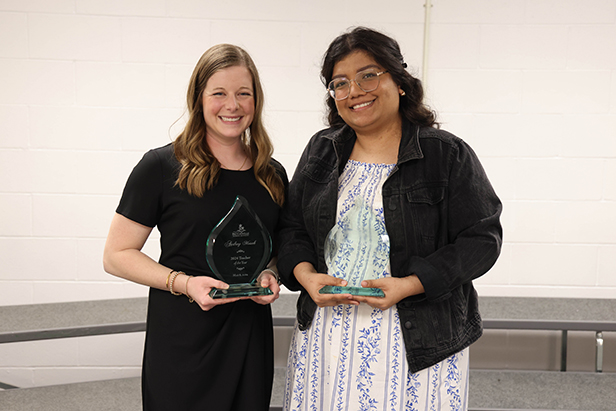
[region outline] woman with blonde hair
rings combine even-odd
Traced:
[[[221,44],[206,50],[194,69],[187,92],[188,120],[185,129],[171,144],[148,151],[131,173],[112,221],[104,252],[104,268],[109,273],[149,287],[147,326],[142,373],[143,410],[268,410],[273,377],[273,333],[270,303],[278,298],[279,290],[273,259],[259,277],[260,286],[271,289],[271,295],[249,297],[213,299],[209,293],[213,288],[224,289],[229,285],[216,278],[206,260],[206,243],[211,230],[225,217],[239,194],[247,200],[273,239],[288,180],[284,168],[271,157],[273,148],[262,122],[263,93],[256,67],[247,52],[235,45]],[[161,255],[157,263],[140,250],[155,225],[160,232]]]

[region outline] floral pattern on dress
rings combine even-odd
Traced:
[[[360,303],[360,306],[342,305],[331,307],[317,308],[310,328],[302,331],[296,326],[290,345],[283,410],[335,410],[339,411],[380,410],[396,411],[401,410],[466,411],[468,384],[468,348],[433,366],[416,373],[409,372],[400,322],[396,306],[384,311]],[[384,225],[381,188],[383,184],[393,169],[395,165],[369,164],[349,160],[339,180],[337,214],[337,224],[342,221],[360,196]],[[391,275],[388,263],[383,273],[383,277]]]

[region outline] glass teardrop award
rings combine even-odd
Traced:
[[[272,249],[272,242],[268,231],[244,197],[237,196],[233,205],[225,217],[212,230],[206,242],[206,259],[209,266],[217,278],[230,285],[228,289],[221,289],[213,288],[209,294],[211,298],[228,298],[263,295],[271,295],[272,291],[268,288],[263,288],[257,282],[258,277],[269,261]]]
[[[335,286],[325,286],[318,291],[322,294],[349,294],[362,296],[385,297],[384,291],[378,288],[363,288],[360,283],[364,280],[381,278],[388,264],[390,247],[389,240],[384,224],[376,215],[372,208],[361,197],[357,197],[356,202],[340,221],[336,223],[329,233],[325,242],[324,253],[329,275],[347,280],[347,287]]]

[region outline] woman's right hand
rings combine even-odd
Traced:
[[[313,301],[320,307],[340,305],[340,304],[359,305],[358,301],[353,300],[351,294],[320,294],[319,291],[323,286],[347,286],[347,281],[326,274],[318,273],[312,264],[306,262],[302,262],[296,266],[293,272],[297,280],[310,295]]]
[[[171,269],[160,264],[141,252],[142,248],[153,228],[142,225],[116,213],[113,218],[105,246],[103,263],[106,271],[112,274],[147,286],[169,291],[169,277]],[[212,288],[228,288],[227,284],[212,277],[204,276],[188,277],[184,274],[180,274],[174,279],[173,286],[175,291],[186,294],[186,286],[190,289],[188,293],[199,306],[206,311],[218,305],[235,302],[242,298],[213,299],[208,295]]]
[[[221,281],[208,276],[197,276],[195,277],[191,277],[187,283],[186,294],[196,302],[204,311],[208,311],[218,305],[236,302],[237,300],[249,298],[224,298],[214,299],[209,296],[210,291],[214,288],[223,289],[227,289],[229,285]]]

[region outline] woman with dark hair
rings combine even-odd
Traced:
[[[173,143],[148,151],[131,173],[112,221],[104,252],[104,268],[109,273],[150,287],[142,375],[143,410],[268,410],[273,380],[273,330],[270,304],[279,296],[279,288],[273,260],[261,274],[258,282],[273,293],[268,296],[214,299],[208,295],[213,288],[226,289],[229,285],[217,279],[206,261],[206,242],[211,231],[225,216],[234,204],[237,194],[245,198],[271,235],[275,233],[288,182],[284,168],[271,157],[273,148],[262,122],[263,94],[257,70],[248,53],[236,45],[221,44],[206,50],[194,69],[187,92],[188,119],[186,127]],[[155,225],[160,232],[161,256],[157,263],[140,250]]]
[[[291,290],[299,290],[297,322],[289,353],[284,409],[389,410],[467,410],[468,383],[468,347],[483,334],[477,296],[472,281],[490,270],[500,252],[502,237],[500,222],[501,204],[473,150],[462,140],[438,128],[434,113],[424,105],[422,83],[408,73],[396,40],[376,31],[361,26],[334,39],[325,55],[321,75],[330,96],[328,103],[329,128],[316,133],[305,148],[291,182],[283,213],[278,266],[282,280]],[[375,271],[377,278],[365,279],[353,289],[348,271],[354,266]],[[381,296],[362,295],[366,289],[382,290]]]
[[[331,43],[323,61],[321,72],[321,79],[327,87],[332,80],[335,64],[352,51],[361,50],[372,56],[374,60],[379,61],[402,91],[399,110],[402,117],[419,126],[431,127],[437,125],[435,113],[424,104],[424,91],[420,80],[414,77],[406,70],[407,66],[401,54],[398,43],[393,39],[379,32],[366,28],[359,27],[347,36],[341,36],[335,41]],[[338,112],[335,98],[327,98],[327,116],[330,127],[339,127],[346,124]]]

